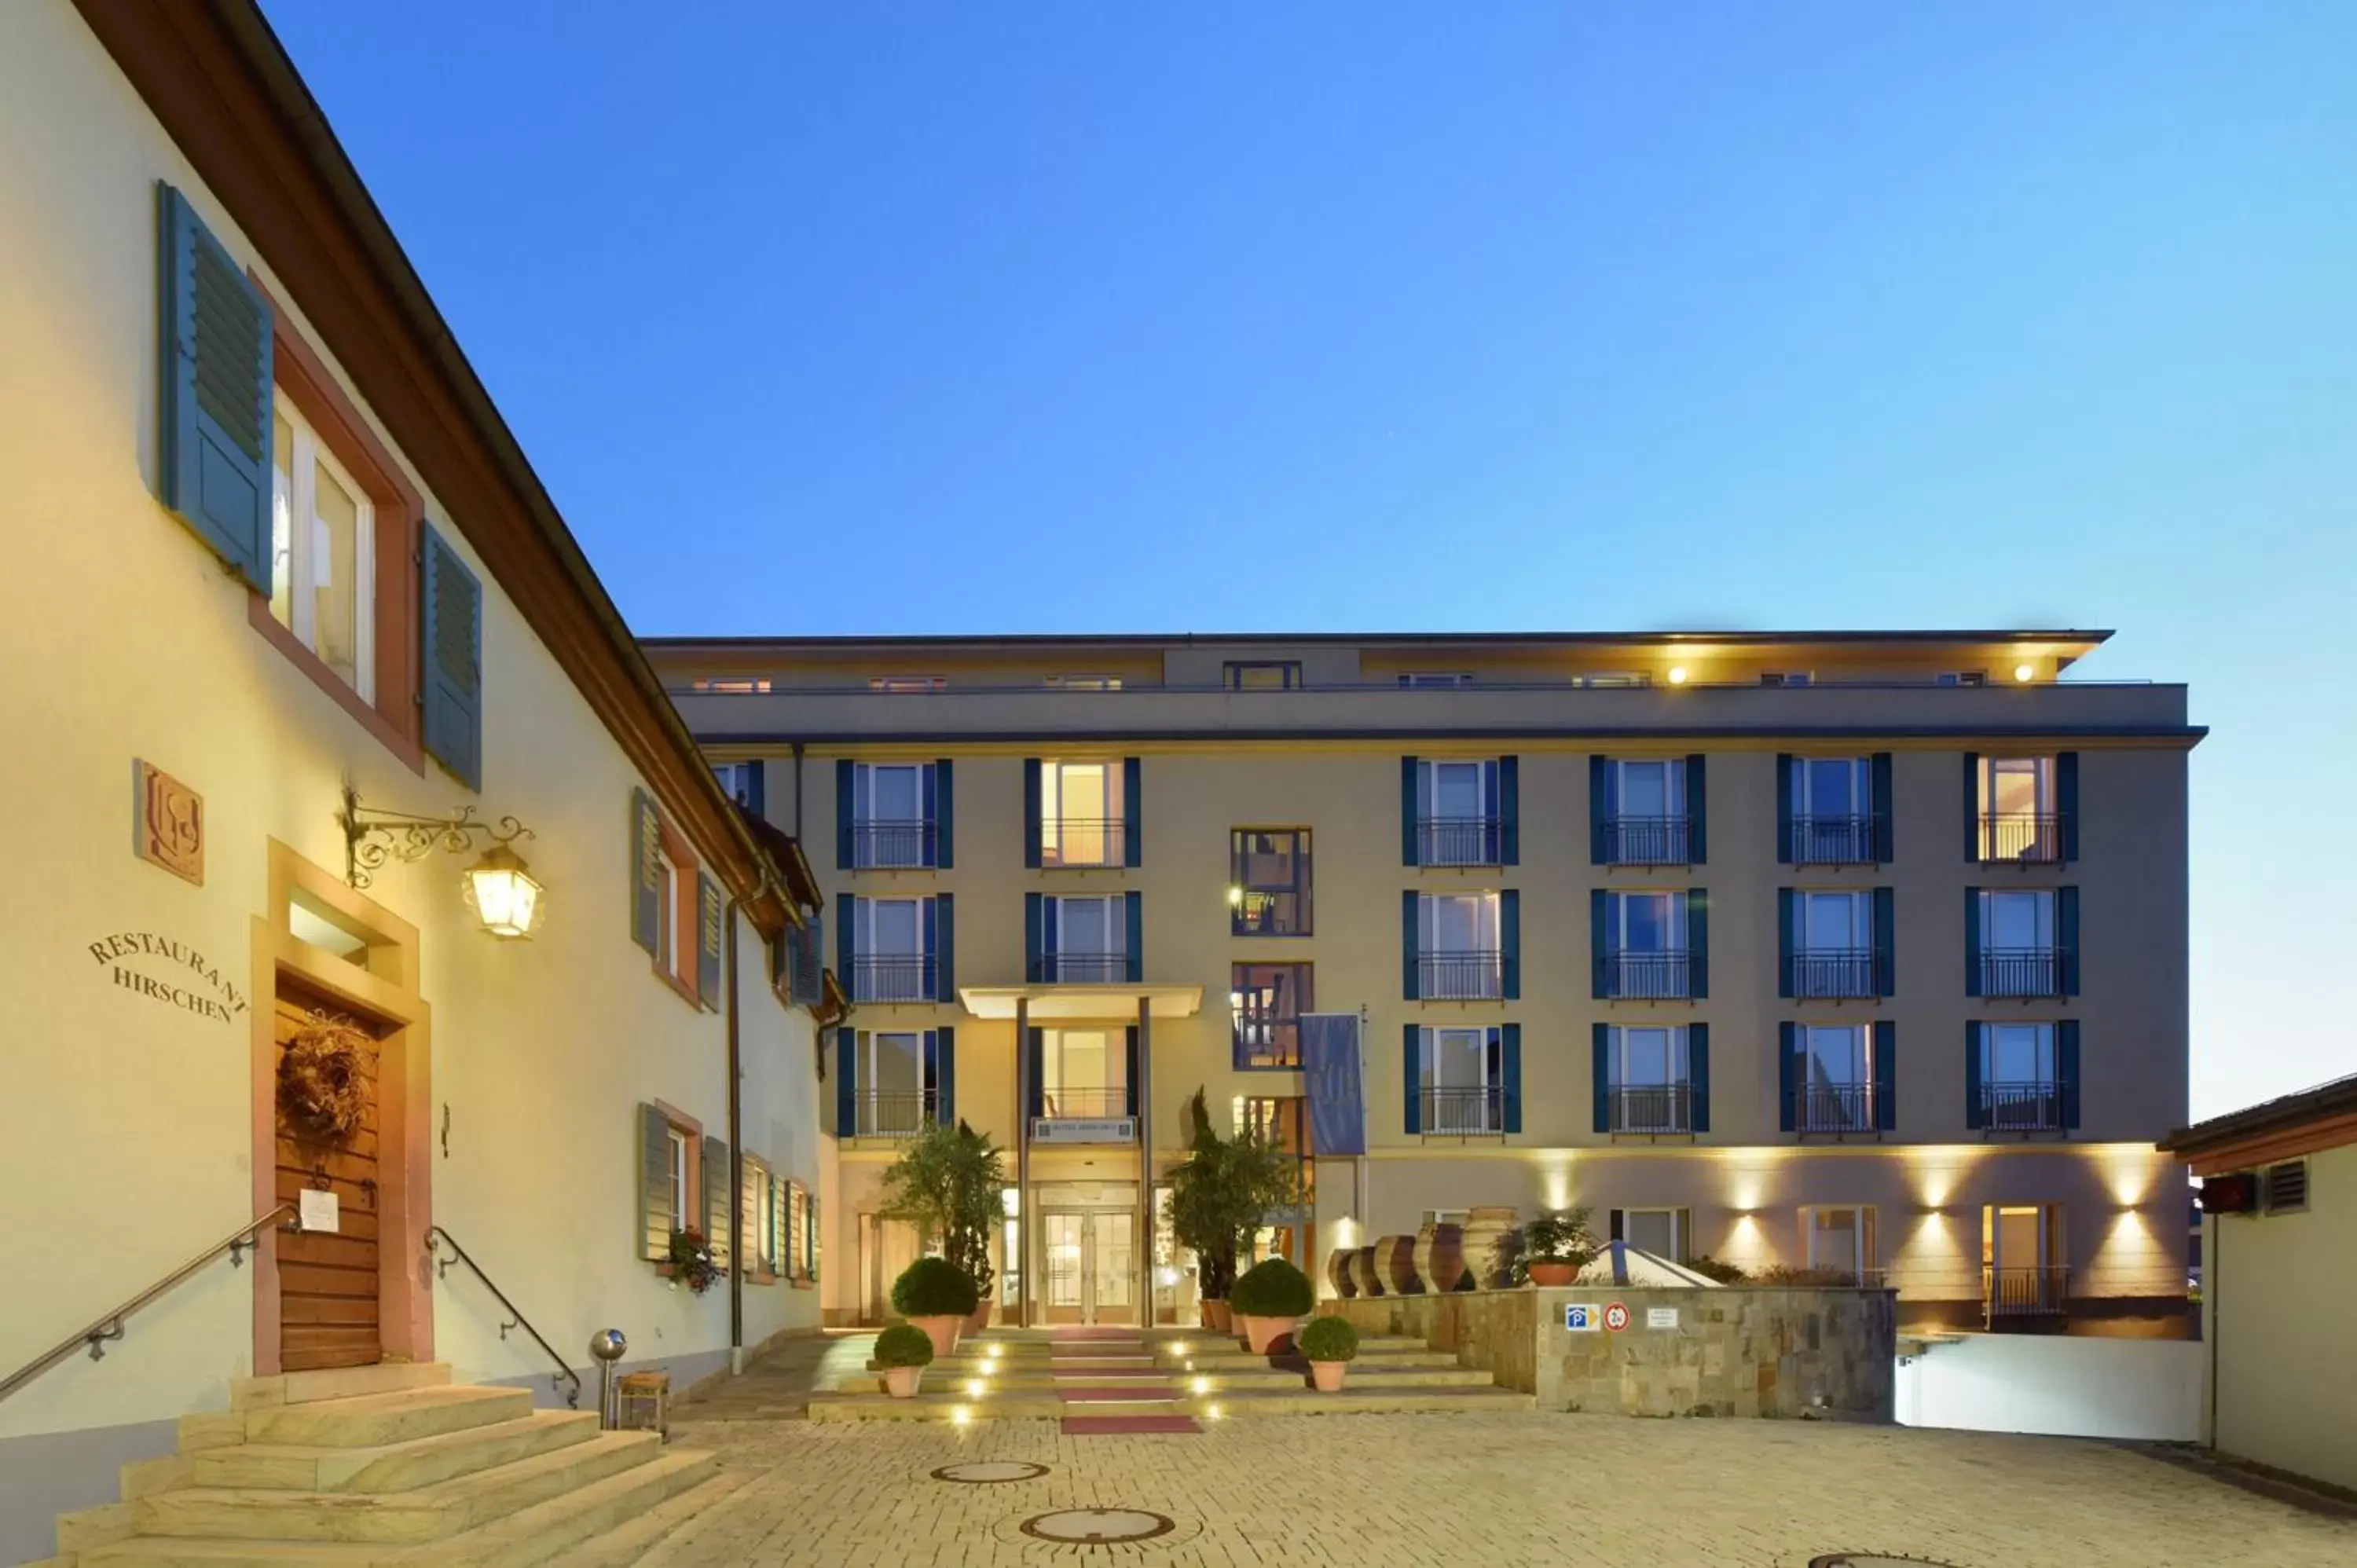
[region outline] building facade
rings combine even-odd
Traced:
[[[759,771],[768,817],[809,843],[833,911],[824,935],[853,1000],[833,1046],[830,1319],[873,1318],[912,1240],[875,1219],[876,1175],[909,1129],[954,1115],[997,1137],[1016,1165],[1000,1300],[1038,1320],[1180,1319],[1192,1311],[1189,1267],[1146,1223],[1150,1192],[1186,1148],[1185,1105],[1200,1089],[1222,1128],[1257,1121],[1303,1155],[1303,1203],[1262,1235],[1319,1274],[1329,1253],[1481,1207],[1590,1208],[1598,1229],[1672,1255],[1874,1275],[1897,1285],[1908,1321],[2177,1333],[2186,1291],[2181,1177],[2152,1141],[2181,1117],[2187,1090],[2186,757],[2197,739],[2180,687],[2060,679],[2104,634],[2033,632],[673,640],[649,649],[706,750]],[[1305,1015],[1359,1020],[1367,1155],[1337,1159],[1315,1148],[1299,1058]]]
[[[631,1365],[667,1368],[680,1386],[729,1365],[733,1349],[816,1326],[817,1015],[767,955],[817,918],[817,889],[721,790],[253,7],[22,0],[0,20],[0,510],[18,559],[0,585],[0,794],[12,807],[12,894],[0,908],[0,1099],[10,1288],[0,1302],[0,1562],[48,1557],[55,1515],[115,1499],[118,1466],[171,1453],[179,1417],[228,1409],[234,1379],[389,1360],[447,1361],[460,1381],[512,1381],[562,1404],[596,1329],[622,1328]],[[732,1277],[700,1296],[665,1278],[674,1228],[707,1230]]]

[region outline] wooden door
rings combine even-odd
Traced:
[[[306,1188],[324,1188],[337,1196],[339,1209],[337,1232],[279,1233],[277,1252],[280,1301],[280,1367],[285,1371],[370,1365],[381,1360],[379,1244],[380,1187],[379,1155],[379,1058],[370,1051],[361,1061],[362,1106],[358,1126],[343,1138],[317,1135],[291,1126],[282,1108],[276,1112],[276,1201],[296,1205]],[[384,1033],[372,1020],[354,1015],[339,1003],[299,990],[283,980],[275,1001],[274,1036],[282,1062],[288,1044],[321,1015],[348,1022],[373,1039]]]

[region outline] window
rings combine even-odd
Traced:
[[[1396,683],[1402,688],[1421,689],[1458,688],[1471,685],[1473,679],[1471,672],[1444,671],[1414,671],[1399,673]]]
[[[1977,687],[1986,684],[1986,671],[1941,671],[1935,678],[1935,684],[1944,687]]]
[[[1791,994],[1804,998],[1864,998],[1878,994],[1873,891],[1796,891],[1792,893],[1794,938]]]
[[[1609,1130],[1614,1133],[1675,1133],[1693,1131],[1688,1030],[1683,1026],[1609,1026],[1606,1037],[1609,1108]]]
[[[1981,1125],[1989,1130],[2023,1132],[2061,1130],[2064,1123],[2056,1025],[2049,1022],[1997,1022],[1978,1026]]]
[[[1437,1225],[1443,1224],[1464,1225],[1469,1218],[1469,1209],[1427,1209],[1421,1212],[1421,1223]]]
[[[1129,964],[1126,945],[1126,898],[1118,895],[1054,897],[1047,899],[1043,935],[1043,981],[1053,983],[1121,983],[1128,978]]]
[[[1809,671],[1764,671],[1760,674],[1759,682],[1762,687],[1804,687],[1813,685],[1813,673]]]
[[[1426,1027],[1419,1030],[1419,1118],[1415,1130],[1429,1135],[1494,1134],[1503,1133],[1503,1068],[1500,1029],[1493,1027]]]
[[[784,1251],[786,1273],[791,1280],[805,1281],[812,1277],[808,1245],[810,1197],[806,1188],[800,1182],[788,1182],[788,1208],[785,1219],[787,1226]]]
[[[1589,688],[1634,688],[1650,686],[1652,682],[1650,674],[1639,671],[1598,671],[1574,678],[1574,684]]]
[[[1050,675],[1047,680],[1047,685],[1061,690],[1109,692],[1121,690],[1123,685],[1122,678],[1106,674]]]
[[[634,880],[630,915],[632,939],[650,955],[655,973],[692,1004],[717,1005],[722,970],[725,904],[718,884],[702,871],[693,849],[642,789],[632,795]]]
[[[1605,759],[1600,780],[1605,791],[1598,824],[1601,841],[1597,846],[1599,863],[1620,865],[1684,865],[1694,861],[1687,789],[1690,759]]]
[[[946,676],[921,674],[894,674],[871,677],[868,683],[871,690],[881,693],[900,693],[939,692],[946,689],[948,682]]]
[[[854,1093],[856,1116],[853,1135],[863,1137],[909,1137],[921,1133],[933,1120],[936,1110],[933,1053],[928,1049],[927,1031],[860,1030],[856,1036]]]
[[[1503,950],[1501,944],[1500,896],[1494,893],[1423,895],[1418,901],[1418,998],[1426,1000],[1497,999],[1502,996]]]
[[[1672,1208],[1629,1208],[1619,1211],[1620,1239],[1629,1246],[1671,1262],[1683,1262],[1685,1256],[1690,1227],[1685,1210]]]
[[[375,549],[373,504],[282,390],[274,399],[273,577],[271,614],[366,703],[375,697],[373,614]]]
[[[694,1176],[697,1167],[694,1146],[697,1140],[690,1132],[673,1123],[667,1132],[670,1156],[671,1210],[674,1230],[687,1229],[699,1212],[695,1200]]]
[[[1299,1068],[1300,1062],[1299,1018],[1314,1007],[1311,963],[1236,963],[1232,966],[1231,1004],[1233,1020],[1233,1065],[1239,1070]]]
[[[2061,1205],[1984,1206],[1982,1212],[1983,1272],[1986,1312],[1990,1318],[2061,1314],[2066,1309],[2068,1278]]]
[[[1798,1088],[1794,1116],[1794,1129],[1803,1133],[1841,1133],[1872,1131],[1877,1125],[1872,1078],[1873,1052],[1870,1029],[1865,1025],[1822,1026],[1807,1025],[1796,1028]]]
[[[1668,891],[1611,891],[1605,896],[1602,966],[1603,996],[1615,999],[1683,999],[1695,993],[1695,968],[1689,951],[1689,929],[1695,916],[1689,894]]]
[[[1874,1208],[1870,1206],[1821,1206],[1802,1209],[1805,1266],[1847,1275],[1862,1283],[1877,1272]]]
[[[1308,829],[1265,830],[1237,829],[1232,832],[1231,905],[1232,934],[1243,936],[1298,936],[1310,934],[1312,920],[1310,834]]]
[[[2063,994],[2063,964],[2057,940],[2057,891],[2052,889],[1983,890],[1979,895],[1979,994],[1989,996],[2051,996]]]
[[[1040,864],[1047,867],[1099,867],[1121,865],[1124,859],[1125,825],[1122,765],[1118,760],[1081,762],[1044,759],[1040,765]]]
[[[2056,759],[2052,757],[1991,757],[1981,759],[1977,789],[1979,858],[1986,862],[2054,862],[2062,859],[2062,826],[2056,801]]]
[[[714,765],[713,771],[724,790],[737,805],[757,815],[762,814],[762,765],[758,760]]]
[[[1293,690],[1303,684],[1300,662],[1289,661],[1229,661],[1223,665],[1223,686],[1233,691]]]
[[[1420,865],[1494,865],[1503,864],[1501,766],[1498,760],[1420,759],[1416,765],[1416,864]]]
[[[1789,785],[1792,807],[1788,859],[1795,865],[1871,865],[1880,858],[1876,848],[1871,759],[1864,757],[1795,757],[1791,760]]]
[[[1049,1119],[1091,1119],[1121,1117],[1128,1113],[1126,1031],[1119,1028],[1060,1028],[1041,1031],[1040,1090],[1041,1114]]]
[[[927,930],[938,923],[937,901],[930,897],[859,897],[852,905],[853,951],[850,960],[853,1001],[866,1003],[920,1003],[934,1000],[937,989]]]
[[[772,691],[772,683],[770,678],[720,678],[703,677],[692,679],[690,691],[698,694],[764,694]]]
[[[906,763],[854,764],[851,776],[851,866],[860,869],[926,868],[939,865],[939,806],[941,763]]]

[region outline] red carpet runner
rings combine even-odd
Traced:
[[[1116,1409],[1123,1405],[1170,1405],[1178,1397],[1178,1387],[1157,1365],[1135,1330],[1110,1327],[1060,1328],[1052,1332],[1049,1364],[1065,1411],[1060,1429],[1065,1435],[1200,1434],[1201,1428],[1191,1415],[1175,1413],[1073,1413],[1076,1408],[1095,1411]]]

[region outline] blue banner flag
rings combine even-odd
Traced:
[[[1305,1014],[1300,1018],[1303,1070],[1311,1119],[1313,1154],[1318,1156],[1365,1155],[1366,1149],[1359,1022],[1357,1014]]]

